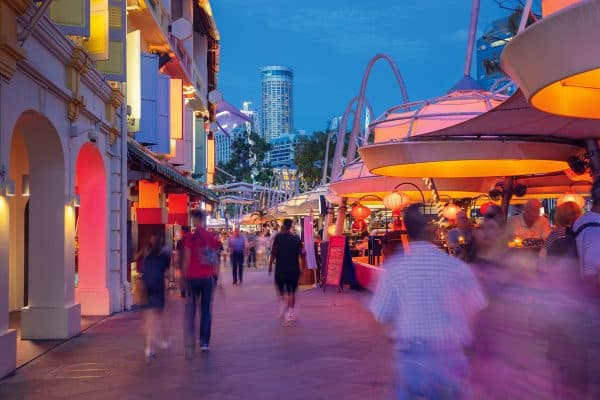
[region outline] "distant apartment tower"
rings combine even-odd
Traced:
[[[269,156],[269,161],[272,167],[277,168],[281,168],[285,167],[289,168],[296,169],[294,158],[295,158],[295,152],[301,139],[307,136],[305,131],[301,130],[292,133],[285,133],[270,142],[272,149]]]
[[[281,134],[286,133],[293,132],[293,69],[282,66],[266,66],[261,71],[261,99],[262,103],[261,112],[261,135],[268,141],[278,138]]]

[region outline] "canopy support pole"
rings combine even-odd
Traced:
[[[513,193],[514,177],[510,176],[509,177],[505,177],[504,182],[503,193],[501,207],[506,220],[508,217],[508,212],[510,203]]]

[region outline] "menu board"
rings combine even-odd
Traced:
[[[346,240],[345,236],[331,236],[329,239],[326,268],[325,285],[339,286],[341,282],[342,273],[344,261]]]

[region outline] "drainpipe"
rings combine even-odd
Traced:
[[[129,261],[128,256],[128,240],[129,234],[127,221],[129,213],[128,200],[129,189],[128,182],[128,149],[127,145],[128,141],[127,112],[127,106],[125,100],[121,106],[121,188],[121,250],[120,254],[121,274],[121,282],[120,286],[122,302],[121,309],[130,309],[133,302],[133,298],[130,284],[127,279],[127,266]]]
[[[508,211],[513,192],[514,177],[505,177],[504,182],[503,194],[502,198],[501,207],[506,220],[508,217]]]

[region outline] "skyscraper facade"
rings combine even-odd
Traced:
[[[268,141],[278,138],[281,134],[293,132],[293,69],[282,66],[266,66],[261,71],[261,99],[262,103],[261,114],[261,135]]]

